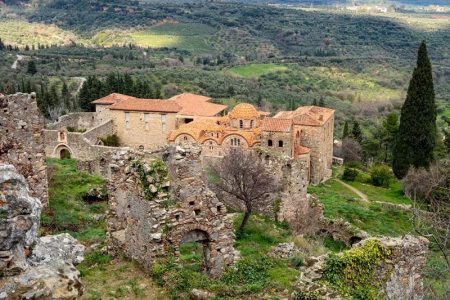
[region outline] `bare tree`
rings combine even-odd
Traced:
[[[413,223],[415,231],[419,234],[430,239],[439,249],[446,261],[450,270],[450,161],[441,161],[431,166],[429,170],[410,168],[403,181],[405,194],[413,200]]]
[[[268,171],[266,167],[257,154],[252,151],[245,151],[240,148],[232,148],[219,163],[212,167],[219,178],[213,183],[216,189],[232,196],[241,201],[245,208],[244,217],[238,231],[243,232],[256,203],[264,199],[267,194],[278,191],[278,185],[275,179]]]
[[[342,157],[346,163],[347,162],[352,161],[356,161],[360,162],[362,159],[362,151],[361,146],[357,140],[350,138],[345,138],[342,142],[341,153]]]

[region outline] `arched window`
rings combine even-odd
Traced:
[[[279,142],[278,140],[278,145],[279,147],[283,147],[283,142],[281,139]]]
[[[186,142],[188,140],[187,136],[184,136],[185,137],[183,138]]]
[[[273,142],[270,138],[268,141],[268,146],[271,147],[273,146]]]
[[[239,125],[242,130],[243,127],[243,120],[239,120]]]

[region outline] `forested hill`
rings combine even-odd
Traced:
[[[268,6],[240,5],[233,3],[141,4],[137,1],[75,0],[55,0],[46,2],[32,9],[14,11],[19,17],[25,18],[30,22],[54,24],[85,39],[90,39],[105,30],[112,30],[108,34],[109,44],[134,43],[129,30],[142,30],[167,21],[175,22],[200,23],[210,27],[206,37],[211,52],[222,52],[226,49],[232,52],[245,55],[255,53],[255,49],[267,52],[271,55],[296,57],[306,55],[381,58],[414,58],[415,47],[423,38],[429,41],[432,57],[436,59],[446,59],[450,52],[449,45],[445,41],[450,40],[450,27],[440,27],[436,30],[426,31],[407,25],[409,20],[394,20],[387,18],[362,15],[354,16],[347,14],[332,14],[323,12],[287,9],[280,9]],[[102,43],[102,39],[94,39],[94,43]]]

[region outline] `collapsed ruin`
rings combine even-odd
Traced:
[[[19,173],[25,177],[29,185],[31,196],[39,198],[45,206],[48,201],[48,193],[47,174],[45,161],[46,157],[44,146],[44,136],[42,131],[44,127],[44,119],[40,113],[37,105],[35,93],[27,94],[18,93],[13,95],[0,95],[0,164],[11,164],[15,166]]]
[[[27,183],[24,177],[18,173],[14,166],[0,164],[0,272],[1,276],[0,285],[0,299],[75,299],[82,295],[83,289],[80,279],[80,274],[73,265],[83,261],[84,246],[78,243],[74,238],[67,234],[39,237],[37,236],[40,220],[42,205],[39,199],[30,196]]]
[[[159,258],[172,255],[178,257],[180,253],[180,244],[190,242],[198,242],[203,245],[204,263],[204,271],[212,277],[217,277],[224,271],[225,267],[233,264],[235,256],[233,227],[231,221],[227,216],[226,207],[206,185],[202,179],[202,167],[200,159],[201,148],[197,147],[182,148],[173,147],[162,153],[125,152],[113,154],[108,160],[107,169],[102,171],[109,179],[108,239],[109,249],[113,254],[124,254],[140,262],[147,269]]]

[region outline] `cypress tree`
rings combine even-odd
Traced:
[[[413,72],[412,78],[409,84],[406,99],[402,107],[401,112],[399,129],[396,138],[393,154],[393,171],[398,178],[403,178],[406,174],[410,166],[427,168],[433,160],[433,150],[436,144],[436,118],[437,114],[435,104],[435,97],[432,74],[432,66],[427,53],[427,48],[425,42],[422,42],[418,52],[417,65]]]
[[[347,137],[350,135],[348,122],[347,120],[344,125],[343,134],[342,139],[348,138]]]
[[[357,141],[360,143],[362,142],[362,132],[360,128],[359,123],[355,120],[353,123],[352,133],[352,137]]]

